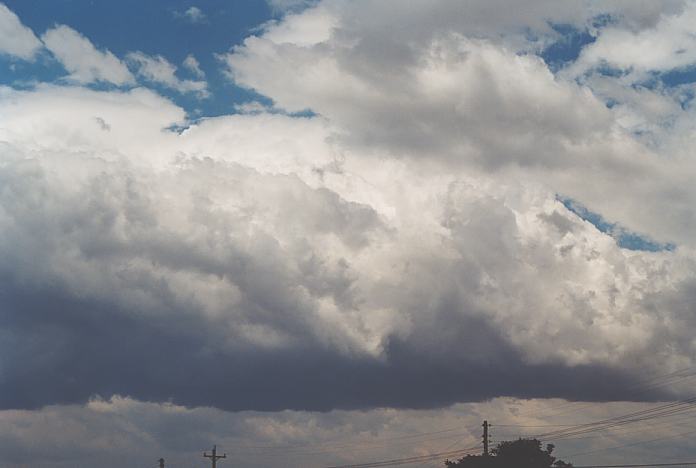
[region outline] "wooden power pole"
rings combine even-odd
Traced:
[[[483,455],[488,457],[489,453],[489,425],[487,420],[484,420],[483,425],[483,437],[482,435],[483,443]]]
[[[216,449],[216,445],[214,445],[211,456],[210,454],[209,456],[205,451],[203,455],[206,458],[211,458],[212,468],[216,468],[217,462],[217,460],[226,458],[226,454],[221,455],[217,455]]]

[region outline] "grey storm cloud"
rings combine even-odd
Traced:
[[[470,359],[452,359],[448,352],[430,354],[412,343],[394,339],[385,350],[387,361],[346,357],[310,342],[287,350],[268,350],[249,348],[225,350],[211,344],[224,339],[216,322],[201,322],[197,316],[178,316],[176,325],[171,324],[171,318],[147,319],[135,317],[113,305],[75,299],[53,291],[23,291],[16,286],[2,295],[4,360],[0,406],[4,409],[34,409],[50,404],[84,403],[96,396],[126,395],[142,401],[167,401],[186,406],[211,406],[232,411],[248,410],[275,411],[287,409],[320,411],[382,407],[413,408],[441,407],[460,401],[480,401],[496,396],[547,397],[604,401],[629,396],[637,379],[607,366],[595,365],[566,366],[562,364],[529,365],[520,360],[519,354],[485,324],[471,320],[460,320],[454,331],[459,339],[449,344],[451,352],[471,354]],[[660,392],[637,395],[641,399],[659,398]]]
[[[557,77],[532,51],[558,36],[548,22],[567,22],[579,28],[604,11],[585,11],[580,3],[536,3],[520,21],[478,4],[473,16],[452,13],[459,3],[443,2],[423,15],[423,3],[396,12],[421,28],[402,28],[388,41],[381,4],[323,2],[272,22],[221,59],[230,78],[273,99],[275,115],[263,111],[187,122],[184,110],[148,89],[96,91],[76,86],[39,85],[29,90],[2,89],[0,123],[0,408],[9,409],[84,402],[119,395],[137,400],[240,411],[363,409],[380,407],[433,408],[496,397],[560,397],[579,400],[656,399],[669,393],[630,394],[643,372],[691,365],[694,354],[687,303],[693,297],[694,259],[692,164],[687,158],[659,158],[677,140],[654,128],[655,144],[646,144],[627,127],[634,97],[628,90],[619,110],[607,107],[589,85]],[[558,196],[568,196],[626,228],[678,246],[669,252],[628,251],[563,205]],[[621,27],[648,28],[660,21],[660,11],[645,5],[619,16]],[[654,105],[664,118],[688,118],[681,107]],[[541,43],[522,46],[520,28],[538,31]],[[675,98],[657,91],[645,91],[658,105]],[[503,32],[489,37],[478,27],[488,22]],[[309,118],[281,113],[312,109]],[[684,9],[670,3],[665,11],[678,16]],[[104,51],[102,61],[121,63]]]
[[[693,84],[654,86],[665,75],[692,65],[693,1],[519,1],[470,0],[400,1],[268,0],[277,16],[216,58],[221,75],[263,96],[256,101],[230,103],[238,113],[196,119],[148,85],[205,99],[208,87],[192,54],[183,63],[198,81],[181,79],[161,50],[115,54],[67,25],[56,25],[38,37],[0,2],[0,50],[14,66],[51,52],[70,74],[53,83],[0,86],[0,465],[60,468],[147,466],[163,455],[169,466],[200,465],[202,450],[217,442],[235,466],[262,467],[282,458],[284,466],[326,466],[425,454],[480,443],[480,420],[521,425],[518,429],[589,422],[651,406],[653,402],[690,396],[696,352],[696,243]],[[636,460],[655,455],[636,446],[637,432],[618,429],[598,438],[564,440],[558,453],[600,453],[608,443],[630,447]],[[688,452],[690,438],[664,443],[680,429],[670,420],[647,427],[671,456]],[[592,41],[576,47],[577,57],[546,61],[576,33]],[[606,462],[626,463],[623,451],[611,451]],[[189,17],[206,27],[202,12],[191,6]],[[575,405],[555,399],[592,402]]]
[[[189,157],[164,172],[73,154],[31,160],[8,157],[0,170],[2,218],[2,296],[1,408],[37,408],[51,404],[84,403],[96,396],[124,395],[139,400],[242,411],[361,409],[379,407],[430,408],[500,396],[609,400],[625,397],[638,376],[599,355],[583,362],[572,362],[562,352],[584,349],[602,338],[583,335],[598,315],[580,297],[572,308],[575,317],[560,322],[564,332],[534,331],[547,358],[536,360],[524,351],[531,343],[515,341],[513,326],[525,330],[538,325],[534,309],[514,320],[493,316],[485,299],[508,294],[523,307],[534,307],[545,284],[523,296],[525,265],[511,266],[522,250],[515,213],[494,196],[471,195],[472,187],[462,182],[451,183],[441,199],[440,228],[446,237],[429,246],[431,234],[417,228],[414,246],[402,246],[399,229],[368,205],[347,200],[325,187],[313,188],[293,175],[263,174],[235,163]],[[535,219],[557,238],[593,229],[557,204],[552,213]],[[659,398],[660,392],[637,395],[639,399]],[[385,262],[379,251],[396,249]],[[486,287],[508,291],[481,292]]]

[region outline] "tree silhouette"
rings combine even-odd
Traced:
[[[572,468],[571,464],[556,459],[552,454],[554,448],[554,444],[548,444],[544,450],[540,441],[536,439],[520,439],[513,441],[503,441],[494,448],[490,456],[478,455],[469,455],[457,461],[445,460],[445,465],[449,468],[564,468]]]

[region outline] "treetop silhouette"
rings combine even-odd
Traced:
[[[546,448],[542,450],[542,442],[536,439],[520,439],[513,441],[503,441],[491,450],[491,455],[469,455],[456,461],[445,461],[445,465],[449,468],[544,468],[571,468],[572,464],[557,459],[552,455],[554,444],[547,444]]]

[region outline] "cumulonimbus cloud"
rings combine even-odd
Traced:
[[[2,213],[3,301],[3,407],[36,407],[46,404],[84,401],[92,396],[113,394],[238,410],[364,408],[377,406],[430,407],[503,395],[608,399],[632,382],[627,360],[651,367],[689,358],[688,319],[679,308],[655,312],[654,294],[667,289],[689,295],[692,259],[676,252],[639,253],[621,250],[612,239],[567,210],[548,189],[478,173],[441,171],[424,164],[370,155],[333,138],[333,128],[325,119],[259,114],[209,119],[180,133],[163,129],[181,122],[183,111],[150,91],[102,92],[44,86],[34,91],[6,91],[2,107],[12,110],[3,117]],[[553,386],[539,377],[543,374],[564,375]],[[605,375],[606,387],[596,386],[596,375]],[[70,141],[55,138],[56,130],[72,136]],[[110,126],[106,133],[95,119]]]
[[[150,90],[104,91],[44,85],[25,92],[6,88],[1,91],[0,242],[3,322],[0,407],[13,408],[86,401],[93,396],[127,395],[137,399],[238,410],[429,407],[498,396],[559,397],[597,400],[618,398],[641,370],[691,364],[693,323],[684,305],[693,295],[693,188],[683,182],[695,169],[687,159],[660,159],[661,146],[645,145],[589,87],[557,78],[540,58],[514,49],[516,42],[451,32],[451,17],[421,31],[402,31],[412,41],[384,40],[382,22],[361,22],[377,3],[358,9],[324,3],[280,20],[223,57],[229,77],[271,98],[277,111],[313,110],[309,117],[258,112],[186,122],[184,110]],[[633,230],[677,247],[655,252],[627,250],[560,202],[568,196]],[[510,19],[496,18],[504,31]]]

